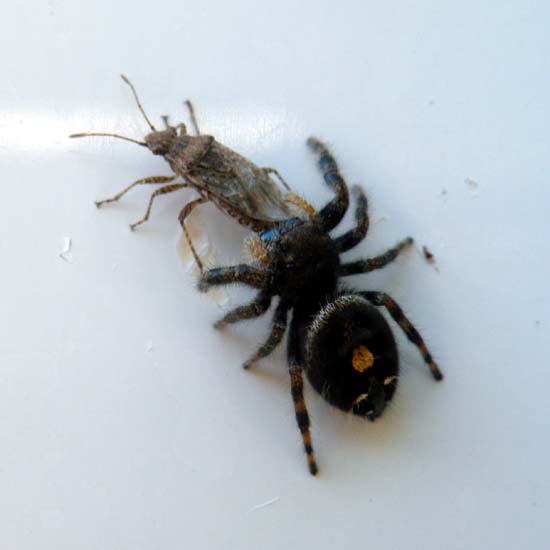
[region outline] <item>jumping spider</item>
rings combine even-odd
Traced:
[[[259,235],[252,250],[257,256],[253,266],[244,264],[207,270],[200,278],[199,288],[202,292],[214,285],[242,283],[260,290],[250,304],[234,308],[214,325],[219,329],[230,323],[260,316],[269,308],[273,296],[279,296],[269,338],[245,364],[245,368],[271,353],[280,342],[286,329],[288,312],[292,310],[288,342],[288,364],[296,419],[302,436],[310,472],[314,475],[318,472],[311,441],[309,418],[303,394],[303,371],[311,384],[328,402],[341,410],[374,420],[380,416],[395,393],[399,372],[397,347],[389,325],[376,306],[383,306],[402,329],[410,341],[416,345],[436,380],[444,378],[420,335],[394,300],[384,292],[358,291],[339,287],[339,278],[380,269],[396,259],[399,253],[414,242],[410,236],[380,256],[343,264],[339,256],[357,245],[366,236],[368,228],[367,199],[359,186],[352,188],[357,201],[355,215],[357,226],[337,238],[331,238],[329,232],[339,224],[348,208],[349,192],[335,161],[325,146],[314,138],[310,138],[307,145],[319,155],[319,165],[327,184],[337,195],[321,209],[315,219],[288,221]]]

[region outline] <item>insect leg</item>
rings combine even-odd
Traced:
[[[190,100],[186,100],[185,103],[189,111],[189,115],[194,129],[197,136],[199,136],[200,132],[195,114],[193,106]]]
[[[199,205],[207,202],[207,198],[201,197],[188,203],[180,212],[178,218],[191,251],[199,269],[202,274],[203,266],[194,246],[185,223],[185,218],[190,215],[194,208]]]
[[[259,360],[267,356],[275,349],[282,339],[286,330],[287,322],[288,305],[286,303],[280,302],[275,311],[270,335],[264,344],[244,363],[243,367],[247,369],[254,365]]]
[[[359,294],[375,305],[385,307],[392,317],[399,325],[410,341],[418,348],[431,371],[433,376],[437,381],[442,380],[443,376],[437,365],[434,361],[418,331],[407,318],[398,304],[387,294],[380,292],[370,292],[360,292]]]
[[[349,194],[347,186],[344,180],[340,174],[335,160],[324,144],[311,136],[307,142],[308,146],[315,152],[319,154],[319,159],[318,164],[323,174],[326,184],[336,193],[336,197],[321,209],[319,213],[319,219],[324,230],[328,231],[334,228],[339,224],[346,212],[349,205]]]
[[[175,191],[190,186],[186,183],[179,183],[177,184],[167,185],[160,188],[153,192],[150,198],[144,217],[136,223],[130,225],[130,228],[133,230],[138,226],[144,223],[148,220],[152,206],[154,201],[157,196],[173,192]]]
[[[347,276],[356,274],[365,273],[384,267],[396,259],[400,252],[409,247],[414,242],[412,238],[408,237],[382,254],[373,258],[342,264],[339,269],[339,276]]]
[[[223,317],[214,324],[214,328],[218,329],[222,329],[228,324],[229,324],[261,316],[269,307],[272,299],[272,296],[262,291],[256,297],[253,301],[245,305],[237,307],[230,311]]]
[[[355,228],[345,233],[334,240],[337,249],[340,253],[348,250],[354,247],[365,238],[369,227],[368,204],[367,198],[360,186],[353,186],[352,191],[357,201],[355,216],[357,224]]]
[[[315,476],[318,471],[311,440],[310,427],[310,421],[303,393],[303,379],[302,368],[300,365],[300,350],[297,323],[293,320],[290,330],[288,344],[288,351],[289,371],[291,383],[291,393],[293,400],[297,424],[301,433],[306,454],[310,473]]]
[[[277,170],[273,168],[269,167],[263,167],[262,169],[266,175],[273,174],[277,177],[284,187],[289,191],[291,190],[291,189],[285,180]]]
[[[223,285],[237,283],[242,283],[260,289],[266,288],[269,281],[269,272],[261,270],[249,265],[243,264],[235,266],[214,268],[203,273],[198,284],[198,290],[202,292],[206,291],[212,286]]]
[[[132,188],[138,185],[145,184],[154,184],[167,183],[173,181],[178,176],[153,176],[137,180],[118,193],[112,197],[99,201],[94,202],[98,208],[105,204],[117,201]]]

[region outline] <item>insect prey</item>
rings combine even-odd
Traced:
[[[309,203],[294,193],[276,169],[268,167],[259,167],[248,159],[219,142],[211,135],[201,134],[193,107],[189,99],[186,103],[195,135],[189,134],[185,123],[170,124],[167,116],[161,116],[165,128],[158,130],[146,114],[134,87],[127,77],[121,75],[122,79],[130,88],[140,111],[151,130],[142,141],[114,133],[92,132],[70,134],[71,138],[103,136],[125,140],[147,148],[154,154],[162,156],[171,168],[173,174],[146,177],[135,181],[112,197],[96,202],[97,207],[116,201],[137,185],[162,184],[150,197],[144,216],[129,227],[133,230],[148,220],[156,197],[185,188],[193,188],[199,196],[185,205],[180,212],[178,218],[194,258],[202,273],[203,267],[185,224],[186,219],[196,207],[207,202],[212,202],[222,211],[256,233],[268,230],[290,219],[311,218],[316,213]],[[272,179],[272,175],[277,178],[277,182]]]

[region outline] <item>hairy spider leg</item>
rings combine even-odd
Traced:
[[[223,267],[211,269],[203,273],[198,284],[198,290],[205,293],[211,286],[215,286],[236,283],[241,283],[256,288],[263,289],[267,285],[269,276],[268,272],[246,264],[240,264],[235,266]]]
[[[179,183],[177,184],[167,185],[160,188],[153,192],[150,198],[145,214],[142,219],[133,224],[129,226],[133,230],[138,226],[146,222],[149,218],[153,202],[154,202],[155,198],[161,195],[170,193],[186,187],[191,186],[187,183]]]
[[[293,320],[291,325],[288,342],[288,353],[289,371],[291,383],[291,391],[295,412],[296,419],[303,441],[308,463],[309,470],[312,475],[316,475],[318,471],[313,449],[310,431],[310,421],[303,393],[303,376],[300,358],[300,350],[298,334],[298,323]]]
[[[443,375],[429,352],[425,343],[417,330],[407,318],[398,304],[388,295],[381,292],[365,291],[357,293],[376,306],[381,306],[385,307],[391,316],[398,324],[411,342],[418,348],[424,359],[430,369],[433,376],[438,381],[443,379]]]
[[[340,174],[335,160],[324,144],[311,136],[307,142],[308,146],[319,155],[318,165],[322,172],[326,183],[336,194],[336,197],[323,207],[319,214],[319,218],[322,228],[327,232],[336,227],[340,222],[348,209],[349,203],[349,194],[347,186],[344,180]]]
[[[408,237],[384,253],[376,257],[343,264],[339,268],[338,276],[348,276],[356,274],[366,273],[384,267],[395,260],[402,251],[411,245],[415,241],[410,237]]]
[[[187,241],[193,256],[201,273],[203,272],[203,265],[194,246],[191,238],[188,232],[185,222],[186,217],[189,216],[195,207],[206,202],[207,202],[208,198],[200,197],[185,205],[183,209],[179,213],[178,219],[182,228]]]
[[[152,177],[143,178],[136,181],[131,184],[115,195],[109,198],[99,201],[94,202],[98,208],[105,204],[118,201],[119,199],[134,187],[138,185],[147,184],[154,184],[167,183],[173,181],[178,176],[150,176]]]
[[[287,322],[287,316],[289,308],[288,304],[280,301],[275,311],[270,334],[264,344],[243,364],[243,368],[247,369],[251,367],[259,360],[269,355],[277,346],[281,341],[286,330]]]
[[[234,308],[214,324],[214,328],[218,329],[222,329],[228,324],[250,319],[261,316],[270,307],[272,296],[262,291],[257,294],[257,295],[253,301],[248,304]]]
[[[340,254],[354,247],[364,239],[368,231],[369,226],[368,205],[368,200],[362,188],[358,186],[353,186],[352,192],[356,199],[357,203],[355,213],[356,225],[353,229],[334,239],[335,246]]]

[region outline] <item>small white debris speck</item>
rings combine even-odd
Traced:
[[[273,504],[279,500],[279,497],[276,497],[257,505],[253,507],[248,512],[252,512],[263,508]]]
[[[72,240],[70,236],[65,236],[64,239],[64,243],[63,248],[59,253],[59,257],[66,262],[71,263],[72,263],[73,260],[71,251],[72,247]]]
[[[147,341],[145,345],[145,349],[147,352],[151,352],[154,348],[153,342],[151,341]]]

